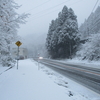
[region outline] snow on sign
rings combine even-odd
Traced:
[[[22,43],[19,41],[18,40],[15,44],[18,46],[20,46]]]

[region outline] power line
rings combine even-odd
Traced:
[[[89,31],[93,30],[94,26],[93,24],[92,26],[89,30],[88,22],[87,24],[88,34],[89,36]],[[97,0],[94,6],[90,15],[92,14],[99,0]],[[92,24],[93,22],[93,16],[92,18]],[[99,2],[99,4],[100,4],[100,3]],[[95,24],[95,23],[94,22],[94,24]]]
[[[71,0],[66,0],[68,1],[65,1],[59,4],[54,6],[41,11],[34,14],[34,15],[47,11],[57,7]]]
[[[58,10],[61,8],[57,9],[57,10],[50,12],[49,13],[47,12],[47,14],[43,14],[44,15],[38,16],[38,17],[32,17],[36,19],[44,16],[54,12]],[[70,5],[73,5],[82,1],[82,0],[77,1],[77,2],[70,4]],[[50,8],[46,9],[46,10],[43,10],[45,11],[49,9],[51,10]],[[36,13],[37,14],[40,12]],[[56,7],[54,6],[54,8]],[[69,1],[69,0],[68,0]],[[62,3],[61,3],[62,4]],[[68,6],[69,6],[69,5]],[[43,12],[43,11],[42,11]],[[41,12],[40,13],[41,13]],[[35,15],[35,14],[34,15]]]
[[[99,0],[97,0],[93,8],[92,13],[95,8]]]
[[[100,7],[100,2],[99,5]]]
[[[78,0],[80,1],[77,1],[72,4],[68,5],[68,6],[76,4],[82,1],[83,0]]]
[[[61,8],[57,9],[53,11],[48,13],[48,12],[44,14],[37,17],[32,17],[35,19],[37,19],[44,16],[55,12],[56,11],[57,11]]]
[[[68,1],[65,1],[59,4],[49,8],[36,13],[32,15],[33,17],[33,15],[36,16],[36,15],[47,11],[55,8],[65,3],[70,1],[71,0],[66,0]],[[79,0],[79,1],[73,3],[68,5],[68,6],[76,4],[82,1],[83,0]]]
[[[37,8],[51,1],[52,0],[49,0],[45,2],[39,5],[38,5],[35,7],[25,12],[28,12],[32,11],[32,10]]]

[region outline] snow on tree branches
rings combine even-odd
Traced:
[[[58,19],[57,17],[56,20],[52,20],[50,25],[49,28],[47,36],[46,43],[47,50],[49,54],[51,57],[52,58],[67,58],[71,57],[74,53],[76,49],[78,41],[77,32],[78,34],[78,28],[77,17],[74,13],[74,11],[70,8],[69,10],[65,5],[62,10],[58,15]]]
[[[80,27],[79,30],[80,46],[78,47],[78,51],[76,53],[76,57],[80,58],[78,59],[87,60],[100,60],[100,6],[98,6],[96,10],[94,10],[96,11],[90,14],[90,15]]]
[[[93,34],[91,35],[86,43],[81,45],[81,48],[78,52],[77,50],[76,56],[77,56],[81,59],[94,60],[100,60],[100,33],[96,33],[98,34]]]
[[[24,14],[20,15],[15,12],[15,10],[19,8],[19,6],[12,0],[0,0],[0,55],[1,53],[0,58],[0,62],[1,62],[3,66],[12,66],[14,61],[13,60],[11,56],[11,53],[10,46],[14,39],[16,38],[17,34],[17,29],[19,28],[19,24],[22,23],[22,24],[25,23],[25,18],[27,18],[28,14]]]

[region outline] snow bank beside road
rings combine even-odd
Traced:
[[[2,67],[2,65],[0,65],[0,75],[5,72],[5,70],[9,69],[11,67]]]

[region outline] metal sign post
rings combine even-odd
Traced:
[[[18,49],[17,58],[17,68],[18,70],[18,66],[19,54],[19,47],[18,45]]]
[[[38,71],[39,69],[39,56],[40,54],[38,52]]]
[[[38,59],[38,71],[39,69],[39,57]]]
[[[18,70],[18,66],[19,54],[19,47],[22,43],[19,41],[18,41],[15,43],[18,47],[17,59],[17,68]]]

